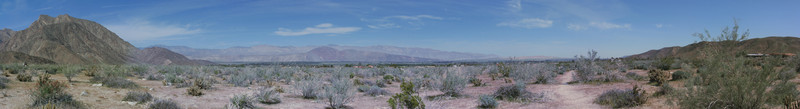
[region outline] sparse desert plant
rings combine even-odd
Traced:
[[[112,88],[137,88],[140,87],[133,82],[129,81],[126,79],[119,77],[111,77],[99,76],[95,76],[89,81],[96,82],[104,84],[102,85],[104,86]]]
[[[654,93],[654,96],[666,95],[675,94],[677,90],[673,87],[667,83],[666,83],[659,85],[660,89],[660,90]]]
[[[250,97],[246,95],[235,95],[234,97],[230,98],[230,100],[231,104],[227,105],[226,108],[231,109],[256,109],[255,104],[252,103],[253,99]]]
[[[7,87],[6,84],[6,83],[11,82],[5,77],[0,77],[0,89],[5,89]]]
[[[318,91],[321,87],[321,83],[318,81],[311,79],[309,80],[305,80],[299,81],[294,84],[294,88],[295,88],[300,91],[300,94],[306,99],[313,99],[318,97]]]
[[[185,82],[184,78],[176,76],[175,74],[167,74],[164,79],[165,80],[161,82],[163,82],[165,86],[170,86],[176,84],[184,83]]]
[[[65,92],[64,91],[67,85],[58,81],[52,80],[48,78],[43,78],[37,81],[37,87],[31,91],[31,96],[33,100],[32,107],[36,107],[48,105],[60,108],[73,109],[79,108],[83,108],[83,104],[73,99],[73,96]]]
[[[384,95],[388,94],[388,92],[379,87],[375,86],[371,86],[368,90],[365,91],[365,94],[368,95],[373,96]]]
[[[386,87],[386,81],[387,80],[379,79],[375,81],[375,86],[382,87]]]
[[[384,75],[383,79],[386,84],[392,84],[392,81],[396,78],[394,76],[390,75]]]
[[[344,105],[346,104],[353,101],[353,96],[355,93],[352,82],[349,80],[345,78],[340,78],[333,80],[333,81],[330,86],[329,86],[324,89],[325,91],[324,98],[327,99],[329,108],[337,109],[342,108],[348,108]]]
[[[28,73],[19,73],[16,78],[21,82],[31,82],[32,80],[33,75]]]
[[[171,100],[160,99],[156,99],[150,104],[149,104],[147,108],[150,109],[182,109],[178,104]]]
[[[692,75],[691,73],[684,71],[675,71],[677,72],[673,72],[671,77],[673,78],[670,80],[674,81],[677,80],[686,79],[690,78]]]
[[[401,85],[402,93],[398,93],[392,96],[387,102],[392,109],[424,109],[425,105],[422,99],[422,98],[417,95],[411,95],[417,92],[414,91],[414,84],[410,82],[402,82]]]
[[[623,74],[619,72],[616,66],[612,69],[606,69],[603,65],[609,66],[613,66],[617,64],[605,64],[601,62],[598,55],[597,56],[597,51],[591,50],[587,52],[587,56],[579,55],[581,56],[574,56],[578,59],[575,60],[575,72],[576,72],[573,76],[573,80],[580,83],[593,82],[608,82],[619,81],[623,79]]]
[[[629,72],[625,74],[627,75],[626,76],[627,78],[639,81],[641,81],[649,79],[649,78],[645,76],[639,75],[633,72]]]
[[[372,86],[363,85],[359,85],[357,89],[357,91],[361,92],[365,92],[369,90],[371,87]],[[376,85],[375,87],[377,87]]]
[[[646,92],[638,88],[638,86],[635,86],[631,89],[625,90],[615,89],[607,91],[602,94],[597,98],[595,99],[594,103],[600,104],[603,105],[609,105],[613,107],[614,108],[621,108],[638,106],[645,103],[647,99],[646,95],[645,94]]]
[[[242,87],[246,87],[250,85],[251,83],[249,82],[253,80],[252,79],[253,75],[249,75],[243,74],[239,73],[241,74],[234,75],[227,79],[228,83],[230,83],[236,86]]]
[[[455,72],[451,72],[447,74],[446,74],[444,79],[441,80],[441,84],[438,90],[444,92],[444,95],[453,97],[460,96],[462,90],[466,88],[467,80],[467,79],[458,74],[455,73]]]
[[[74,66],[70,66],[68,67],[63,67],[63,70],[62,68],[61,73],[63,73],[63,74],[68,80],[68,82],[72,82],[72,78],[76,76],[82,69],[80,67]]]
[[[129,91],[126,96],[121,100],[123,101],[125,101],[138,102],[136,103],[141,104],[152,100],[153,98],[153,97],[150,93],[141,91]]]
[[[204,94],[205,93],[203,93],[201,88],[197,86],[192,86],[188,88],[187,87],[187,92],[189,95],[196,96],[200,96]]]
[[[482,108],[494,108],[498,106],[498,103],[496,101],[494,96],[490,95],[482,95],[480,96],[478,101],[480,105],[477,107]]]
[[[533,93],[528,91],[527,91],[526,87],[524,83],[517,83],[508,86],[504,86],[496,90],[493,96],[498,99],[502,100],[513,101],[537,101],[543,98],[535,98],[538,96]]]
[[[469,80],[469,82],[473,84],[474,87],[482,86],[486,84],[481,81],[483,80],[481,80],[476,77],[471,77]]]
[[[648,73],[650,80],[651,83],[656,83],[657,86],[662,84],[668,81],[671,77],[670,78],[671,74],[667,71],[658,69],[650,69]]]
[[[280,93],[273,88],[262,88],[258,90],[254,95],[255,100],[261,103],[266,104],[276,104],[281,102],[281,97]]]

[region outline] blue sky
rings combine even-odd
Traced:
[[[755,1],[751,0],[671,0],[667,1],[641,0],[618,1],[614,0],[408,0],[216,0],[212,1],[194,0],[179,0],[175,1],[151,0],[0,0],[0,28],[25,29],[41,14],[53,16],[65,14],[98,22],[137,47],[145,47],[155,45],[178,45],[199,48],[225,48],[239,46],[267,45],[288,46],[324,45],[330,44],[360,46],[382,45],[429,48],[451,51],[493,54],[504,56],[546,56],[569,57],[584,53],[591,49],[597,50],[602,57],[620,57],[669,46],[682,46],[698,41],[691,34],[707,29],[716,35],[723,27],[732,25],[735,17],[740,26],[751,31],[751,38],[771,36],[800,36],[800,0],[786,0]]]

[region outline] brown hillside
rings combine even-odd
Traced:
[[[146,48],[138,51],[134,57],[142,63],[152,64],[157,65],[210,65],[215,63],[213,63],[208,61],[198,60],[193,60],[189,59],[182,55],[171,51],[167,49],[159,47],[149,47],[151,48]]]
[[[767,37],[763,38],[758,38],[750,39],[737,43],[737,49],[746,53],[796,53],[800,52],[800,38],[796,37]],[[659,58],[669,57],[684,58],[693,58],[698,56],[698,52],[703,47],[702,45],[709,43],[716,43],[714,42],[699,42],[680,47],[668,47],[656,50],[652,50],[639,54],[628,56],[628,58],[646,59]]]
[[[41,64],[55,64],[55,62],[49,60],[44,58],[33,56],[28,55],[23,53],[7,51],[0,51],[0,64],[4,64],[21,63]]]

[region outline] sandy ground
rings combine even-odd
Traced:
[[[119,109],[136,109],[145,108],[147,104],[131,104],[121,101],[128,91],[146,91],[152,94],[157,99],[171,99],[184,108],[193,109],[217,109],[222,108],[229,103],[229,98],[241,94],[252,94],[255,89],[259,88],[258,84],[250,87],[235,87],[229,84],[215,84],[211,90],[204,90],[205,95],[199,96],[191,96],[186,93],[186,88],[177,88],[169,86],[163,86],[160,81],[151,81],[134,78],[127,78],[143,87],[138,89],[120,89],[94,86],[87,81],[91,78],[79,74],[74,80],[66,91],[73,95],[75,99],[86,104],[91,108],[104,109],[108,108]],[[647,81],[635,81],[631,80],[623,82],[600,84],[565,84],[572,80],[572,72],[567,72],[558,76],[556,84],[531,84],[527,86],[528,90],[535,93],[545,93],[547,101],[526,103],[520,102],[513,102],[498,100],[499,109],[577,109],[610,108],[592,103],[595,98],[606,90],[628,88],[634,85],[641,85],[649,94],[659,89],[655,86],[645,85]],[[477,77],[485,82],[488,86],[473,87],[470,83],[464,91],[465,97],[431,100],[424,101],[428,109],[468,109],[475,108],[479,105],[477,100],[480,95],[491,94],[500,87],[512,84],[499,79],[494,81],[487,75]],[[13,82],[8,83],[8,88],[0,90],[10,96],[0,96],[0,108],[7,109],[15,109],[26,108],[30,103],[31,99],[28,93],[34,86],[35,82],[20,82],[15,79],[16,75],[7,78]],[[302,99],[299,94],[292,86],[287,84],[280,84],[287,93],[282,93],[282,103],[270,105],[256,103],[258,107],[269,109],[319,109],[327,107],[325,100],[319,99]],[[358,91],[353,102],[346,104],[356,109],[389,109],[387,102],[390,95],[372,97]],[[633,108],[676,108],[670,105],[664,105],[665,98],[651,98],[646,105]],[[385,89],[391,93],[400,93],[399,84],[389,84]],[[419,93],[422,97],[442,94],[442,92],[431,90],[424,90]],[[51,77],[52,80],[67,81],[63,75],[58,74]],[[88,95],[79,95],[85,91]]]

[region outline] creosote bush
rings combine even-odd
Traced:
[[[498,106],[498,103],[496,101],[494,96],[490,95],[482,95],[480,96],[478,101],[480,105],[477,107],[482,108],[494,108]]]
[[[32,82],[32,79],[33,75],[28,73],[22,73],[18,74],[16,78],[21,82]]]
[[[402,93],[398,93],[391,97],[387,102],[390,106],[393,109],[425,109],[425,105],[422,99],[422,98],[417,95],[411,95],[416,93],[416,91],[414,91],[414,84],[410,82],[403,82],[402,84],[401,82],[401,87]]]
[[[656,83],[657,86],[662,84],[666,82],[671,78],[671,74],[668,71],[664,70],[656,69],[652,69],[651,71],[650,69],[648,73],[650,80],[651,83]]]
[[[595,99],[594,103],[600,104],[603,105],[609,105],[613,107],[614,108],[621,108],[638,106],[645,103],[647,99],[646,95],[645,94],[646,92],[638,88],[638,86],[635,86],[631,89],[625,90],[615,89],[607,91],[602,94],[597,98]]]
[[[150,104],[149,104],[147,108],[150,109],[182,109],[178,104],[171,100],[160,99],[156,99]]]
[[[63,91],[67,88],[67,85],[58,81],[52,80],[49,79],[49,75],[45,74],[40,76],[40,80],[37,81],[37,87],[31,91],[31,96],[33,99],[32,107],[37,107],[49,105],[50,106],[59,107],[57,108],[73,109],[84,108],[83,104],[73,99],[73,96]]]
[[[509,86],[505,86],[501,87],[497,90],[495,92],[493,96],[498,99],[502,100],[513,101],[533,101],[535,96],[534,93],[528,92],[524,83],[516,83],[514,84]]]
[[[205,93],[203,93],[201,88],[197,86],[191,86],[193,87],[189,87],[187,90],[187,92],[189,95],[196,96],[200,96],[204,94]]]
[[[686,79],[690,78],[692,75],[691,73],[684,71],[675,71],[677,72],[673,72],[671,77],[673,78],[670,80],[674,81],[677,80]]]
[[[128,92],[126,96],[124,97],[122,101],[126,101],[137,102],[139,104],[147,102],[152,100],[153,99],[152,95],[147,92],[139,91],[130,91],[132,92]]]

